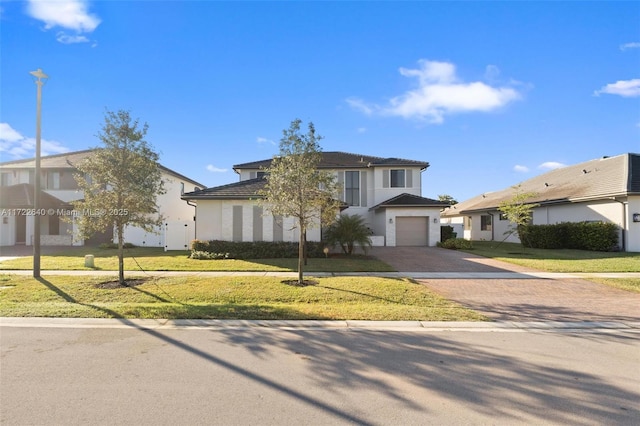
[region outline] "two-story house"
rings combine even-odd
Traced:
[[[449,204],[421,196],[422,174],[430,165],[426,162],[394,158],[385,158],[341,152],[323,152],[318,168],[332,172],[342,187],[341,200],[348,206],[341,214],[362,216],[372,232],[373,245],[402,246],[434,246],[440,239],[440,211]],[[279,218],[268,215],[256,202],[258,192],[266,183],[264,174],[272,159],[234,165],[233,169],[239,176],[239,182],[183,194],[182,199],[196,204],[196,238],[202,240],[250,241],[298,241],[298,232],[293,218]],[[308,231],[307,237],[308,241],[319,241],[322,237],[322,230],[318,226]]]
[[[74,175],[78,172],[75,165],[92,155],[93,149],[41,157],[41,201],[38,212],[33,211],[34,207],[35,158],[17,160],[0,163],[0,211],[2,215],[0,219],[0,246],[25,245],[32,245],[35,224],[40,225],[41,245],[72,245],[97,244],[113,241],[113,229],[85,241],[75,238],[76,228],[72,215],[80,213],[72,211],[71,201],[82,199],[83,195],[76,182]],[[194,216],[194,207],[180,201],[180,195],[204,187],[197,182],[165,167],[160,165],[166,193],[158,196],[157,200],[164,223],[163,227],[152,233],[148,233],[138,227],[127,227],[124,240],[138,246],[163,247],[170,249],[186,249],[195,235]],[[65,220],[64,216],[71,216],[71,221]]]

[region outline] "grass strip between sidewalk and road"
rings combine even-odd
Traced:
[[[101,284],[114,278],[83,276],[54,276],[38,279],[32,277],[12,275],[0,275],[0,316],[100,318],[223,319],[262,319],[283,320],[287,319],[348,320],[412,320],[435,321],[487,321],[486,317],[439,296],[418,283],[405,279],[369,277],[334,277],[322,278],[308,277],[316,284],[303,287],[288,285],[282,277],[175,277],[149,278],[141,285],[110,289],[100,288]]]

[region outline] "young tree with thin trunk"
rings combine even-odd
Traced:
[[[80,172],[74,175],[79,187],[84,193],[84,198],[72,203],[77,214],[75,218],[81,238],[88,238],[95,233],[113,229],[118,242],[119,283],[125,286],[124,271],[124,231],[127,226],[137,226],[148,232],[155,232],[162,222],[157,202],[157,196],[165,193],[164,184],[158,162],[159,156],[144,139],[148,128],[147,124],[140,125],[138,119],[132,120],[128,111],[121,110],[117,112],[106,111],[104,124],[98,136],[104,146],[95,149],[94,153],[75,166]]]
[[[303,273],[305,236],[308,229],[331,223],[336,219],[340,203],[337,199],[338,185],[334,175],[322,170],[317,170],[322,157],[319,141],[323,138],[317,135],[313,123],[309,123],[307,134],[301,134],[301,119],[295,119],[288,129],[283,131],[283,136],[280,142],[280,151],[266,170],[267,181],[264,189],[258,194],[263,197],[260,202],[265,210],[275,216],[291,217],[295,219],[299,235],[298,284],[304,284]]]
[[[510,235],[515,233],[521,241],[522,246],[524,250],[525,245],[521,237],[521,230],[523,226],[529,224],[532,218],[534,208],[539,206],[539,204],[527,202],[532,198],[536,196],[537,192],[523,192],[520,185],[512,186],[514,194],[510,199],[500,202],[498,209],[514,226],[509,230],[504,233]]]

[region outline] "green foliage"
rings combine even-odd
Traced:
[[[338,188],[335,177],[330,173],[316,169],[322,158],[319,142],[323,137],[317,135],[313,123],[309,123],[307,134],[301,134],[301,120],[297,119],[291,122],[289,129],[283,131],[283,136],[280,142],[280,151],[278,156],[274,157],[270,167],[264,171],[269,175],[264,189],[259,194],[262,198],[260,202],[265,211],[275,216],[292,217],[296,220],[296,225],[299,230],[299,282],[303,283],[303,274],[304,246],[306,231],[311,228],[329,224],[334,220],[339,211]]]
[[[458,204],[458,201],[454,199],[451,195],[445,194],[442,194],[438,195],[438,200],[441,201],[450,203],[450,205],[453,205]]]
[[[192,253],[191,258],[197,258],[206,259],[208,255],[199,254],[195,255],[200,257],[193,257],[195,253],[209,253],[213,256],[224,254],[225,257],[210,257],[208,258],[227,259],[259,259],[282,258],[293,258],[298,257],[299,251],[298,243],[288,242],[235,242],[215,240],[211,241],[206,241],[194,240],[192,243]],[[308,257],[315,258],[324,257],[323,249],[324,245],[319,242],[306,242]]]
[[[324,237],[328,245],[332,246],[339,245],[345,254],[352,255],[356,245],[361,246],[366,254],[367,248],[372,246],[370,236],[372,231],[367,227],[363,218],[359,215],[341,215],[334,224],[333,224],[324,232]]]
[[[124,230],[128,226],[137,226],[148,232],[154,232],[156,227],[161,226],[162,220],[156,200],[158,195],[165,193],[161,172],[158,163],[159,156],[144,139],[148,128],[147,124],[140,126],[138,120],[132,120],[129,112],[120,110],[116,113],[107,110],[105,117],[105,122],[98,136],[104,146],[95,150],[93,154],[74,166],[80,171],[74,176],[84,195],[84,199],[72,202],[75,211],[80,212],[75,218],[80,236],[85,239],[98,232],[102,232],[110,228],[114,229],[119,243],[121,265],[123,261]],[[120,267],[120,281],[124,282],[123,267]]]
[[[563,222],[563,223],[548,225],[523,225],[520,232],[523,238],[521,240],[528,247],[534,248],[557,249],[561,249],[565,248],[572,249],[598,251],[612,251],[618,247],[618,226],[612,223],[596,222]]]
[[[437,246],[443,248],[455,250],[468,250],[473,249],[473,245],[472,241],[461,238],[452,238],[439,243],[438,241]]]
[[[533,209],[540,204],[528,203],[526,202],[538,194],[534,192],[522,192],[520,185],[512,187],[516,193],[509,199],[501,202],[499,204],[498,210],[505,215],[512,225],[510,230],[504,233],[509,234],[516,233],[522,242],[523,240],[520,234],[521,227],[531,222],[533,211]]]
[[[455,238],[454,235],[454,229],[452,226],[448,225],[444,225],[442,226],[441,227],[441,237],[440,241],[443,242],[450,239]]]

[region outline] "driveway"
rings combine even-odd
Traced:
[[[578,278],[556,278],[544,279],[527,277],[502,279],[490,278],[465,278],[463,274],[461,278],[432,278],[415,280],[433,291],[464,306],[482,313],[493,320],[508,321],[640,321],[640,294],[620,290]],[[373,247],[370,254],[389,264],[399,271],[408,272],[530,272],[535,270],[462,252],[432,247]]]

